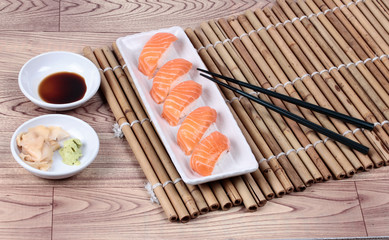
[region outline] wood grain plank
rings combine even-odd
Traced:
[[[196,27],[201,22],[216,18],[224,17],[239,13],[249,9],[254,9],[259,8],[275,1],[271,0],[264,0],[260,1],[250,0],[207,0],[203,1],[191,0],[174,0],[152,1],[126,1],[122,0],[116,1],[92,0],[62,0],[60,9],[61,13],[60,26],[61,31],[109,32],[115,32],[119,31],[124,32],[141,32],[171,26]]]
[[[51,32],[31,32],[9,31],[2,31],[0,37],[0,64],[1,62],[0,71],[2,73],[14,73],[17,80],[17,75],[20,69],[26,61],[39,54],[51,51],[69,51],[82,54],[82,48],[86,46],[99,47],[107,45],[111,45],[113,41],[120,37],[125,36],[130,33],[117,32],[115,33],[96,33],[74,32],[69,33]]]
[[[10,30],[33,31],[59,31],[59,0],[33,0],[29,1],[15,0],[4,0],[0,2],[0,30]]]
[[[182,239],[186,238],[207,239],[223,239],[284,238],[319,237],[366,236],[365,230],[354,183],[349,182],[342,184],[335,182],[330,182],[325,184],[318,184],[304,192],[286,196],[283,198],[270,201],[267,205],[256,212],[248,213],[241,207],[235,207],[227,212],[219,211],[209,213],[186,224],[168,223],[160,207],[150,202],[144,189],[131,186],[124,188],[55,188],[54,194],[53,225],[53,239],[72,239],[76,237],[80,239],[107,239]]]
[[[367,231],[369,236],[389,236],[389,218],[388,214],[389,210],[389,180],[379,180],[377,181],[364,181],[356,182],[357,191],[359,196],[361,206]]]
[[[53,189],[49,187],[31,188],[18,188],[1,186],[0,191],[0,239],[37,239],[42,240],[47,239],[51,239],[52,213],[52,199]]]
[[[359,173],[350,178],[348,178],[341,180],[341,181],[361,182],[368,180],[389,180],[389,167],[387,166],[386,166],[379,168],[375,168],[369,171]]]

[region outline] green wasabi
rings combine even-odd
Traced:
[[[75,138],[71,138],[73,139],[69,139],[64,142],[64,146],[59,150],[59,152],[62,158],[63,163],[67,164],[68,165],[80,165],[80,163],[79,158],[82,156],[81,149],[82,144],[80,140]]]

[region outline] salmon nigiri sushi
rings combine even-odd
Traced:
[[[192,63],[182,58],[180,58],[169,61],[161,67],[155,76],[153,80],[153,84],[151,89],[150,94],[154,101],[159,104],[165,100],[169,93],[170,89],[174,87],[174,82],[176,82],[186,74],[187,74],[192,67]]]
[[[146,75],[150,79],[153,75],[157,67],[162,56],[170,46],[173,42],[177,40],[176,36],[170,33],[161,32],[157,33],[150,38],[143,48],[141,53],[139,57],[139,63],[138,67],[139,71]]]
[[[211,175],[214,169],[216,162],[221,158],[223,154],[229,150],[230,144],[229,140],[226,136],[216,130],[215,132],[213,132],[201,141],[194,150],[192,156],[190,160],[190,165],[193,170],[199,174],[203,176],[207,176]]]
[[[190,80],[189,81],[185,81],[179,84],[174,88],[172,90],[166,99],[164,103],[162,115],[163,118],[166,119],[171,126],[175,126],[178,125],[180,118],[184,117],[184,116],[189,105],[199,98],[202,92],[202,86],[194,81]]]
[[[190,155],[195,147],[200,141],[204,134],[210,126],[210,125],[216,121],[217,116],[217,112],[213,108],[206,106],[200,107],[190,113],[185,119],[182,123],[178,131],[177,136],[177,142],[180,147],[185,153],[186,155]]]

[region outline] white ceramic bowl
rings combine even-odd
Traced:
[[[71,116],[60,114],[49,114],[47,115],[43,115],[29,120],[22,124],[13,134],[10,144],[12,154],[15,159],[20,165],[33,174],[39,177],[50,179],[61,179],[70,177],[80,172],[93,162],[97,155],[99,150],[99,140],[98,136],[92,127],[85,122],[77,118]],[[64,164],[58,151],[55,152],[53,158],[53,163],[50,169],[46,171],[35,169],[37,168],[32,167],[23,161],[19,156],[20,151],[16,143],[16,138],[19,133],[23,132],[27,132],[29,128],[39,125],[50,126],[58,126],[62,128],[70,134],[70,137],[80,139],[83,144],[81,148],[83,156],[79,159],[81,164],[77,166],[72,166]],[[62,142],[59,143],[62,147]]]
[[[56,52],[50,52],[39,55],[29,60],[20,70],[18,79],[19,87],[24,95],[35,104],[43,108],[56,111],[63,111],[73,109],[80,106],[90,99],[96,93],[99,88],[101,80],[99,72],[96,66],[88,59],[78,54],[67,52],[58,51]],[[70,72],[79,74],[84,78],[87,88],[83,98],[75,102],[63,104],[54,104],[46,102],[40,98],[38,91],[38,87],[41,81],[47,76],[59,72]]]

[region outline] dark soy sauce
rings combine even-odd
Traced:
[[[59,72],[50,75],[43,79],[38,88],[38,92],[41,98],[45,101],[49,103],[58,104],[62,104],[74,102],[82,99],[85,94],[87,86],[83,77],[75,73],[67,72]]]

